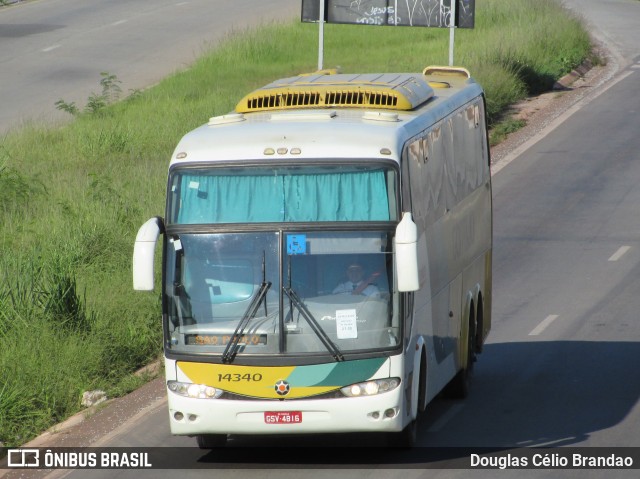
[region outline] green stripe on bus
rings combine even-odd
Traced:
[[[336,386],[340,387],[370,379],[378,370],[386,360],[386,358],[374,358],[370,359],[339,362],[327,364],[304,366],[298,366],[289,376],[287,380],[291,385],[308,387],[315,386]]]

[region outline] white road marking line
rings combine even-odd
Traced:
[[[426,432],[434,433],[439,431],[444,428],[445,425],[455,416],[463,409],[464,405],[462,404],[455,404],[430,427]]]
[[[46,53],[56,49],[62,46],[59,44],[55,44],[40,50],[45,53]]]
[[[540,324],[529,333],[529,336],[536,336],[540,334],[554,321],[560,316],[557,315],[549,315],[548,317],[543,320]]]
[[[121,20],[120,20],[112,23],[111,26],[117,26],[125,23],[128,21],[125,19]]]
[[[613,262],[618,261],[623,255],[629,251],[631,247],[624,245],[626,246],[621,246],[608,260],[608,261]]]

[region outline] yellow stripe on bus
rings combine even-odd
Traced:
[[[190,382],[212,386],[236,394],[254,397],[267,398],[296,398],[317,395],[336,389],[336,386],[300,386],[291,388],[286,395],[279,395],[276,391],[276,383],[281,380],[286,380],[296,368],[295,366],[271,367],[226,365],[206,363],[179,362],[178,367],[187,377]]]

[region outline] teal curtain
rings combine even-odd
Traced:
[[[181,178],[179,193],[179,209],[176,222],[181,224],[276,222],[281,220],[284,208],[282,177],[272,176],[220,176],[185,174]]]
[[[177,194],[179,205],[176,222],[185,224],[277,222],[354,221],[389,221],[389,206],[385,172],[379,171],[315,174],[284,175],[280,174],[266,175],[217,176],[191,172],[182,174]]]

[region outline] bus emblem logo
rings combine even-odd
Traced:
[[[290,391],[290,387],[289,383],[283,380],[278,380],[275,385],[275,390],[278,395],[283,396],[287,395]]]

